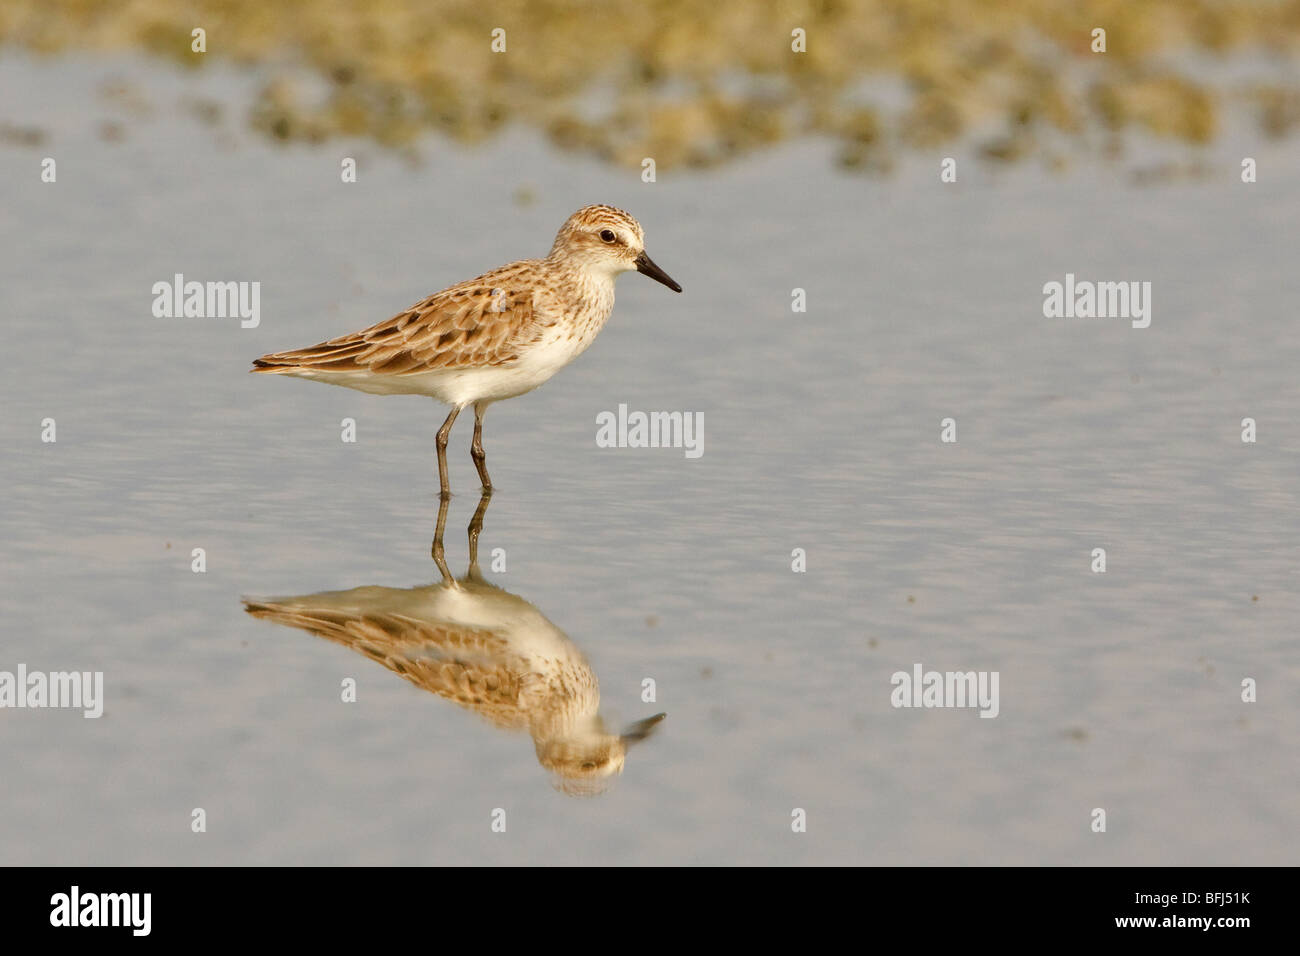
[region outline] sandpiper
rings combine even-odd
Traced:
[[[433,294],[397,315],[372,327],[306,348],[269,354],[255,360],[252,371],[297,376],[379,394],[425,394],[452,407],[436,436],[441,495],[450,495],[446,454],[451,429],[461,409],[474,405],[475,425],[471,453],[485,492],[492,490],[480,434],[487,405],[534,390],[588,348],[613,311],[615,278],[634,269],[681,293],[681,287],[645,254],[643,229],[632,215],[608,205],[589,205],[577,211],[562,226],[547,258],[518,261]]]

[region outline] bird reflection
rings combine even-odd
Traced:
[[[620,734],[608,731],[600,715],[598,679],[582,651],[531,603],[488,582],[478,567],[478,540],[491,495],[483,495],[469,527],[469,567],[459,580],[449,572],[442,543],[450,499],[441,499],[432,553],[443,579],[437,584],[406,589],[371,586],[285,598],[244,599],[245,609],[254,616],[298,628],[351,648],[422,688],[477,713],[502,729],[529,732],[540,764],[552,773],[557,790],[576,795],[601,794],[622,771],[628,747],[650,735],[664,713],[634,723]]]

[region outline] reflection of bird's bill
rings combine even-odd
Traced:
[[[625,744],[632,744],[646,739],[653,731],[656,726],[667,716],[664,712],[636,722],[627,727],[622,734],[621,738]]]

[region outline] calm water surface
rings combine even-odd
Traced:
[[[431,140],[419,166],[360,143],[278,149],[246,134],[238,117],[203,126],[183,106],[194,95],[238,103],[251,81],[217,71],[191,75],[127,60],[71,62],[0,59],[0,115],[49,130],[45,145],[3,147],[7,373],[3,381],[2,668],[103,670],[108,703],[99,721],[72,711],[6,710],[0,720],[0,863],[1285,863],[1297,858],[1300,717],[1296,522],[1300,443],[1295,228],[1300,162],[1294,149],[1232,134],[1206,156],[1218,178],[1137,187],[1122,166],[1084,166],[1061,175],[961,161],[960,183],[942,187],[927,156],[887,180],[838,174],[825,143],[793,144],[714,173],[663,173],[657,182],[560,154],[520,131],[473,150]],[[433,439],[445,411],[424,398],[390,398],[246,374],[252,357],[365,327],[445,285],[515,258],[544,254],[564,217],[587,201],[619,204],[643,221],[650,255],[686,288],[680,297],[636,274],[621,278],[616,314],[594,347],[539,392],[492,407],[484,434],[496,492],[479,543],[487,578],[553,623],[591,662],[611,724],[668,713],[604,795],[580,800],[554,790],[526,734],[505,733],[343,646],[247,616],[240,596],[425,586],[441,579],[429,553],[437,507]],[[1120,319],[1045,320],[1041,287],[1067,274],[1153,283],[1153,322],[1143,331]],[[924,667],[1000,672],[1000,715],[890,707],[891,673]],[[151,285],[180,273],[193,280],[260,280],[262,320],[153,318]],[[596,416],[619,407],[702,413],[705,453],[596,447]],[[477,488],[465,419],[454,434],[447,561],[462,574]],[[96,89],[108,77],[127,78],[153,107],[105,140]],[[1259,184],[1238,182],[1241,155],[1260,161]],[[340,158],[359,158],[359,183],[340,183]],[[37,182],[42,156],[58,159],[58,183]],[[1108,833],[1089,832],[1092,808],[1107,809]],[[957,419],[957,444],[938,441],[943,418]],[[1258,703],[1239,701],[1244,677],[1259,681]],[[57,444],[38,441],[44,417],[57,420]],[[1107,573],[1090,572],[1092,548],[1107,549]],[[1240,442],[1245,416],[1258,421],[1259,442]],[[808,833],[791,833],[792,809],[807,810]],[[191,549],[206,549],[207,573],[191,573]],[[207,811],[207,833],[190,832],[192,808]],[[356,419],[357,442],[340,442],[341,419]],[[359,700],[340,703],[340,681],[352,677]],[[791,313],[793,288],[806,289],[808,312]],[[507,833],[490,830],[493,809],[507,810]],[[807,573],[791,572],[793,549],[807,552]]]

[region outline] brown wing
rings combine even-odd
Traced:
[[[500,728],[513,729],[527,727],[527,719],[519,699],[530,676],[526,668],[508,652],[505,641],[488,631],[450,627],[397,614],[359,612],[355,609],[245,600],[246,610],[254,616],[301,629],[343,645],[375,661],[424,690],[435,693],[485,717]]]
[[[344,335],[312,347],[265,355],[254,362],[254,370],[272,372],[296,368],[328,372],[366,371],[399,375],[465,367],[500,366],[516,361],[520,350],[539,335],[544,326],[535,313],[532,287],[521,275],[521,262],[431,295],[404,312],[360,332]]]

